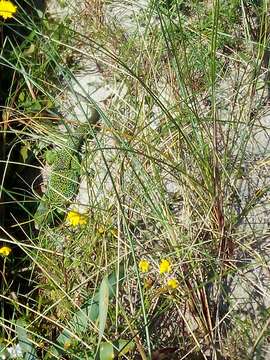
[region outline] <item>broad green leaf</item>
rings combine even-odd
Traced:
[[[33,343],[29,338],[27,335],[27,329],[26,331],[27,326],[26,322],[22,319],[20,319],[16,321],[16,331],[18,339],[18,342],[20,346],[23,353],[23,356],[24,360],[33,360],[38,359]]]
[[[116,358],[120,358],[121,356],[125,355],[130,351],[134,349],[135,345],[133,341],[129,341],[121,339],[120,340],[112,342],[112,343],[107,342],[103,342],[101,343],[98,355],[98,360],[112,360]]]
[[[90,322],[96,322],[99,317],[99,309],[100,287],[93,295],[89,297],[83,305],[80,310],[77,311],[69,322],[68,327],[69,331],[65,330],[59,335],[56,341],[57,346],[53,346],[53,347],[49,349],[49,352],[46,358],[49,358],[51,354],[58,356],[66,351],[65,350],[64,347],[66,343],[72,339],[72,333],[80,336],[84,334],[89,328]],[[114,297],[116,292],[118,280],[120,284],[124,278],[124,266],[120,264],[119,275],[119,279],[118,276],[117,271],[112,272],[107,279],[108,293],[108,301]]]
[[[102,360],[113,360],[114,358],[114,349],[112,344],[110,343],[102,343],[100,346],[99,355],[99,359]]]
[[[108,278],[106,275],[102,281],[99,292],[99,338],[98,343],[99,345],[101,341],[103,336],[106,324],[108,310],[109,302],[109,285]]]

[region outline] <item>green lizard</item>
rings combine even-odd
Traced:
[[[89,125],[81,125],[72,133],[68,137],[68,139],[64,147],[58,150],[48,151],[46,154],[46,159],[49,164],[52,164],[51,169],[51,173],[48,179],[47,189],[40,201],[40,203],[35,213],[34,218],[35,224],[37,228],[41,228],[44,225],[56,225],[63,217],[66,208],[72,199],[76,196],[78,189],[78,185],[80,174],[81,163],[80,150],[83,143],[89,132]],[[99,116],[95,110],[90,119],[91,123],[96,123]]]

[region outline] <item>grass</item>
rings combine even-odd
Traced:
[[[10,357],[7,352],[19,345],[23,359],[111,359],[117,357],[129,359],[267,359],[269,330],[267,243],[269,232],[267,227],[269,154],[268,147],[269,116],[267,111],[269,33],[268,2],[220,1],[159,1],[152,0],[144,8],[134,2],[86,1],[61,19],[23,11],[25,4],[19,7],[13,24],[3,23],[3,48],[0,54],[0,67],[6,71],[5,92],[1,90],[2,133],[1,164],[3,176],[1,182],[1,245],[12,247],[12,254],[1,258],[1,345],[0,355]],[[99,127],[89,124],[89,137],[81,149],[82,156],[79,192],[71,202],[63,202],[64,214],[74,209],[87,217],[87,224],[73,227],[66,219],[55,226],[45,226],[35,229],[33,217],[46,186],[40,182],[41,175],[46,179],[45,153],[47,149],[65,147],[65,135],[83,121],[87,123],[89,107],[95,107],[100,113]],[[78,73],[89,74],[84,68],[97,69],[102,79],[102,89],[109,85],[111,95],[101,102],[81,84]],[[118,16],[131,10],[133,27],[127,31],[123,20],[111,20],[115,8]],[[23,37],[12,38],[17,21],[25,25]],[[171,272],[160,274],[160,263],[163,258],[170,262]],[[149,263],[149,270],[143,273],[138,264],[143,258]],[[177,279],[175,290],[168,286],[168,279]]]

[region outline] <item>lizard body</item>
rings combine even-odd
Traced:
[[[80,150],[85,139],[89,131],[89,125],[80,125],[74,133],[69,134],[67,142],[61,149],[57,150],[49,151],[46,155],[48,163],[52,163],[50,174],[48,180],[47,189],[41,199],[34,216],[35,225],[38,229],[43,225],[54,225],[62,218],[66,208],[71,201],[76,195],[78,190],[80,174],[81,162]]]

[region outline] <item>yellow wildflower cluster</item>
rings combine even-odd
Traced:
[[[6,246],[4,246],[0,248],[0,255],[5,256],[9,256],[10,252],[11,254],[12,249]]]
[[[69,211],[67,215],[67,219],[68,223],[73,227],[76,227],[86,225],[87,223],[88,218],[87,217],[85,214],[82,214],[76,211]]]
[[[12,1],[0,0],[0,16],[4,18],[5,19],[12,18],[16,12],[18,7],[11,2]]]
[[[159,264],[159,273],[162,274],[168,274],[172,272],[172,267],[170,261],[167,259],[162,259]],[[150,268],[151,267],[149,262],[147,260],[143,259],[141,259],[138,265],[140,272],[145,273],[149,272]],[[166,280],[166,284],[169,289],[173,290],[178,288],[179,287],[179,283],[177,279],[175,277],[171,277]]]

